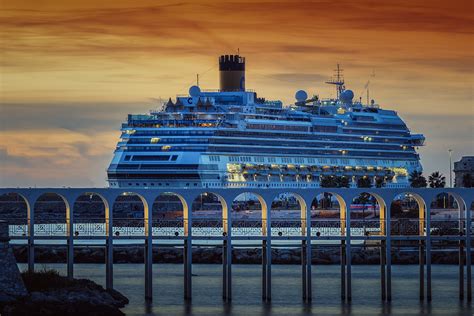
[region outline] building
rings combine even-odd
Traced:
[[[474,156],[463,156],[460,161],[454,163],[455,185],[455,187],[474,187]]]

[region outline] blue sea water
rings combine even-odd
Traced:
[[[441,316],[452,315],[473,315],[472,305],[465,301],[460,301],[458,297],[458,267],[453,265],[432,265],[433,299],[431,303],[419,301],[418,266],[414,265],[392,266],[392,303],[382,303],[380,296],[380,268],[375,265],[353,266],[353,276],[352,280],[353,298],[351,303],[343,303],[340,298],[340,267],[336,265],[313,266],[313,303],[307,304],[302,303],[301,274],[301,267],[297,265],[272,265],[272,302],[267,304],[261,302],[261,265],[233,265],[233,299],[231,304],[224,304],[222,300],[222,266],[215,264],[193,264],[193,298],[191,303],[185,303],[183,296],[183,266],[179,264],[154,264],[153,269],[153,303],[147,304],[144,298],[144,264],[114,264],[114,286],[131,300],[123,310],[128,315],[242,315],[246,316],[261,315],[358,315],[362,316],[377,315],[437,315]],[[105,266],[98,264],[75,264],[75,277],[91,279],[104,286],[105,280]],[[51,264],[45,265],[37,264],[38,269],[42,267],[53,268],[65,273],[65,264]],[[25,269],[23,263],[20,268]]]

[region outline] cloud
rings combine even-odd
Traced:
[[[473,6],[471,1],[455,1],[450,4],[439,1],[430,1],[429,3],[422,1],[401,1],[393,2],[387,1],[378,3],[372,7],[368,6],[368,2],[363,2],[359,6],[359,10],[355,16],[344,17],[343,21],[350,23],[354,27],[360,29],[371,29],[397,31],[403,31],[461,33],[472,34],[474,21],[472,15],[466,14],[465,10],[472,10]]]
[[[474,69],[474,60],[472,57],[472,51],[463,51],[458,53],[458,56],[454,57],[410,57],[398,58],[391,61],[395,64],[416,65],[416,67],[434,68],[447,70],[462,73],[472,73]]]
[[[0,154],[2,163],[0,165],[0,185],[7,186],[18,184],[28,186],[37,185],[41,186],[48,185],[60,186],[65,185],[103,185],[105,177],[105,167],[110,160],[118,137],[117,132],[97,132],[89,134],[56,128],[47,129],[2,131],[0,135],[3,141],[0,145]]]
[[[82,102],[71,103],[63,102],[61,103],[8,103],[0,104],[0,131],[10,131],[14,130],[25,131],[32,134],[34,130],[40,129],[57,128],[63,131],[71,132],[76,131],[92,134],[99,132],[112,131],[117,130],[117,136],[121,122],[125,121],[129,112],[147,112],[153,105],[144,102],[140,103],[110,103],[92,102],[88,103]],[[154,100],[155,105],[159,104]]]
[[[294,45],[276,45],[275,47],[276,51],[288,53],[309,53],[318,54],[322,53],[337,54],[346,54],[355,53],[359,51],[353,48],[355,47],[337,47],[313,45],[303,45],[295,43]]]
[[[427,134],[428,144],[422,151],[424,163],[431,169],[442,160],[437,153],[444,144],[456,144],[457,152],[473,152],[467,135],[473,135],[472,85],[474,78],[472,71],[473,32],[472,1],[410,0],[393,1],[347,0],[289,1],[251,0],[217,1],[203,0],[190,2],[142,0],[138,2],[129,0],[99,1],[90,0],[74,1],[46,0],[38,1],[4,0],[0,12],[0,35],[2,42],[0,65],[0,134],[5,142],[0,145],[2,185],[25,185],[37,183],[81,185],[104,185],[105,171],[119,135],[118,128],[128,113],[142,113],[155,106],[157,102],[148,102],[148,98],[167,97],[186,91],[198,72],[202,88],[217,88],[216,55],[239,51],[248,58],[246,85],[269,99],[280,99],[290,104],[297,89],[307,89],[309,94],[316,92],[323,97],[334,95],[334,89],[322,83],[331,76],[335,63],[343,64],[347,86],[356,92],[356,97],[365,96],[364,85],[374,68],[377,74],[371,81],[371,96],[383,105],[397,109],[414,130]]]
[[[458,160],[463,156],[474,154],[474,140],[471,135],[474,135],[474,112],[463,115],[455,114],[438,115],[429,113],[409,115],[405,118],[408,125],[413,132],[423,133],[426,138],[425,146],[420,147],[420,153],[424,169],[427,174],[436,171],[441,171],[444,175],[449,175],[449,163],[447,149],[453,149],[453,162]],[[438,105],[433,105],[433,107],[443,106],[443,103]]]
[[[87,134],[69,130],[57,128],[48,128],[44,129],[18,130],[1,131],[2,141],[0,148],[6,151],[9,157],[20,157],[33,159],[38,158],[46,158],[57,164],[69,164],[83,157],[92,157],[104,154],[109,154],[113,140],[117,140],[117,133],[109,132],[103,132]]]
[[[357,51],[353,45],[347,45],[350,38],[342,45],[334,46],[337,41],[330,41],[332,37],[341,38],[352,35],[351,30],[375,30],[462,33],[472,31],[473,19],[465,11],[445,10],[441,2],[426,7],[422,1],[400,2],[379,2],[375,5],[370,1],[301,1],[296,4],[292,1],[269,2],[265,1],[238,1],[215,3],[206,0],[186,3],[171,3],[136,7],[132,1],[127,7],[93,7],[69,9],[65,6],[59,10],[42,10],[40,5],[31,10],[5,10],[0,11],[0,24],[7,52],[18,52],[36,50],[37,52],[70,55],[94,56],[106,54],[118,55],[143,52],[169,54],[208,54],[216,49],[235,50],[238,42],[246,42],[250,51],[260,44],[273,51],[282,52],[333,53],[337,54]],[[326,42],[329,46],[308,44]]]
[[[329,76],[321,74],[313,73],[273,73],[267,75],[257,76],[263,78],[263,80],[275,80],[283,82],[288,82],[296,84],[303,84],[308,85],[315,84],[319,84],[324,81],[329,79]]]

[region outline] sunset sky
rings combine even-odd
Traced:
[[[278,99],[291,104],[296,90],[303,89],[323,97],[335,96],[335,89],[323,83],[332,75],[336,63],[343,65],[347,88],[365,100],[364,86],[370,77],[370,94],[382,107],[397,110],[413,132],[426,134],[426,146],[420,149],[425,173],[439,170],[448,177],[448,149],[452,147],[454,161],[465,155],[474,155],[474,107],[473,98],[474,68],[474,1],[431,1],[421,0],[399,1],[199,1],[87,0],[75,1],[53,0],[3,0],[0,4],[0,36],[1,44],[0,67],[0,186],[106,186],[106,170],[120,134],[119,128],[128,113],[142,113],[157,107],[159,100],[187,92],[199,72],[201,88],[218,88],[217,56],[241,52],[247,62],[246,86],[268,99]]]

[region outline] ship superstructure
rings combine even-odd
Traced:
[[[416,147],[423,145],[424,135],[412,134],[395,110],[381,109],[374,101],[368,104],[353,100],[354,95],[351,90],[346,90],[340,77],[327,83],[336,84],[338,98],[332,99],[308,98],[307,93],[301,90],[296,93],[296,103],[284,107],[282,101],[271,101],[258,97],[256,93],[245,89],[245,58],[238,55],[224,55],[219,57],[220,89],[215,91],[205,91],[196,86],[190,87],[188,95],[180,96],[163,104],[162,109],[145,114],[130,114],[121,129],[122,133],[108,171],[108,180],[111,187],[277,187],[319,187],[324,176],[346,177],[353,188],[360,177],[368,177],[373,184],[380,183],[387,187],[408,187],[408,173],[422,169]]]

